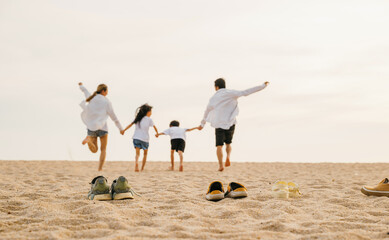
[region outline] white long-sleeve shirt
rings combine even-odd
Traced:
[[[239,112],[238,105],[238,98],[242,96],[247,96],[263,89],[266,87],[266,83],[246,90],[241,91],[228,89],[223,88],[218,90],[210,99],[204,114],[203,121],[202,119],[201,123],[202,128],[208,121],[213,128],[220,128],[228,130],[230,127],[236,123],[236,118]]]
[[[81,118],[89,130],[93,131],[100,130],[108,131],[107,120],[109,116],[118,128],[119,130],[123,130],[122,126],[119,121],[113,109],[111,102],[104,96],[100,94],[98,94],[87,104],[86,100],[82,101],[80,105],[83,110],[81,114]],[[87,89],[82,85],[80,85],[80,89],[84,94],[87,99],[91,95]]]

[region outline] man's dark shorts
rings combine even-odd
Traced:
[[[229,144],[233,143],[232,142],[233,137],[235,128],[235,125],[233,125],[227,130],[221,128],[217,128],[215,129],[216,141],[216,146],[222,146],[225,144],[223,143]]]
[[[176,152],[180,151],[184,152],[185,148],[185,140],[183,139],[172,139],[171,142],[171,150],[175,150]]]

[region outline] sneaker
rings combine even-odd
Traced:
[[[109,185],[107,183],[107,179],[103,176],[98,176],[94,178],[90,184],[91,184],[91,189],[89,193],[88,194],[88,199],[93,200],[103,201],[104,200],[109,200],[113,199],[111,198]]]
[[[119,178],[114,180],[111,187],[111,191],[112,199],[116,200],[129,199],[133,199],[134,197],[135,191],[133,191],[131,187],[128,183],[128,181],[124,176],[120,176]]]
[[[206,195],[206,199],[210,201],[218,201],[224,198],[224,192],[223,185],[222,183],[218,181],[215,181],[211,183],[208,189],[208,191]]]
[[[225,194],[225,197],[240,198],[248,197],[247,196],[247,189],[241,184],[234,182],[230,182],[232,183],[229,183],[227,190]]]
[[[362,187],[361,192],[366,195],[369,196],[385,196],[389,197],[389,182],[388,178],[386,178],[380,182],[377,186],[366,186]]]

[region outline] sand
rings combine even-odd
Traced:
[[[154,239],[158,238],[175,239],[183,238],[196,239],[384,239],[389,237],[389,197],[368,197],[360,193],[361,186],[367,184],[375,184],[388,175],[388,164],[351,164],[329,163],[308,164],[284,163],[234,163],[222,173],[217,172],[217,163],[185,163],[185,172],[170,172],[165,170],[168,166],[168,162],[148,162],[143,173],[133,173],[133,162],[107,162],[103,173],[110,183],[118,176],[123,175],[127,177],[135,190],[143,196],[130,200],[97,202],[88,200],[89,183],[96,174],[97,162],[47,161],[0,161],[0,176],[2,181],[0,191],[0,239]],[[217,202],[206,201],[204,197],[209,184],[212,180],[220,180],[226,185],[232,181],[240,182],[247,187],[249,196],[244,199],[227,199]],[[291,180],[299,184],[303,196],[299,199],[274,199],[271,193],[271,184],[277,180]]]

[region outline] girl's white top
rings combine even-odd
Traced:
[[[168,129],[164,130],[163,133],[170,136],[171,139],[181,139],[186,140],[186,133],[187,129],[186,128],[182,128],[174,126]]]
[[[236,117],[239,113],[238,104],[238,98],[242,96],[247,96],[251,94],[259,91],[265,88],[267,84],[262,84],[262,85],[255,87],[242,91],[227,89],[223,88],[218,90],[210,99],[207,107],[202,121],[200,126],[204,126],[206,122],[210,122],[211,126],[215,128],[220,128],[228,130],[230,127],[236,123]]]
[[[108,116],[112,119],[119,130],[123,130],[123,129],[117,117],[114,112],[111,102],[104,96],[98,93],[88,104],[85,100],[80,103],[80,105],[83,110],[81,117],[83,121],[89,130],[93,131],[100,130],[108,131],[107,120]],[[84,94],[87,99],[91,95],[86,88],[82,85],[80,85],[80,89]]]
[[[150,117],[146,116],[142,118],[141,121],[135,124],[135,129],[133,137],[133,139],[137,139],[145,142],[149,142],[149,128],[154,126],[153,120]]]

